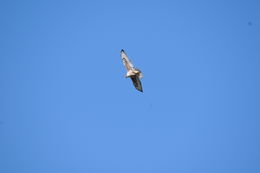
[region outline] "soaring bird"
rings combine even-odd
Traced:
[[[140,80],[143,76],[141,71],[133,66],[133,65],[127,56],[124,50],[122,48],[121,52],[121,56],[124,66],[126,67],[127,73],[125,76],[126,78],[130,77],[133,83],[133,84],[138,91],[143,92],[142,85]]]

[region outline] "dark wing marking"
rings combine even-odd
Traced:
[[[129,59],[124,51],[125,50],[121,50],[121,56],[123,63],[127,70],[128,71],[134,68],[134,66]]]
[[[141,81],[140,80],[138,76],[139,75],[133,75],[135,76],[131,76],[132,81],[135,87],[138,91],[143,92],[142,87]]]

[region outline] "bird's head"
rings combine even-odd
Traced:
[[[143,75],[141,71],[142,70],[136,69],[135,69],[134,73],[137,74],[140,79],[144,76]]]

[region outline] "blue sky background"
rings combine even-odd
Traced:
[[[81,1],[67,1],[1,0],[0,7],[0,173],[7,173],[114,173],[173,173],[220,173],[260,173],[260,79],[260,0],[212,0],[140,1],[136,0],[122,1],[111,0]],[[125,71],[120,58],[120,51],[123,47],[135,65],[144,72],[143,82],[144,94],[135,90],[130,79],[124,79]]]

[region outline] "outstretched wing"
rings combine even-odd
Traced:
[[[128,58],[124,50],[122,48],[121,52],[121,56],[123,63],[127,70],[128,71],[134,68],[133,64],[131,62]]]
[[[139,75],[133,75],[135,76],[131,76],[132,81],[135,87],[138,91],[143,92],[142,85],[140,80],[138,76]]]

